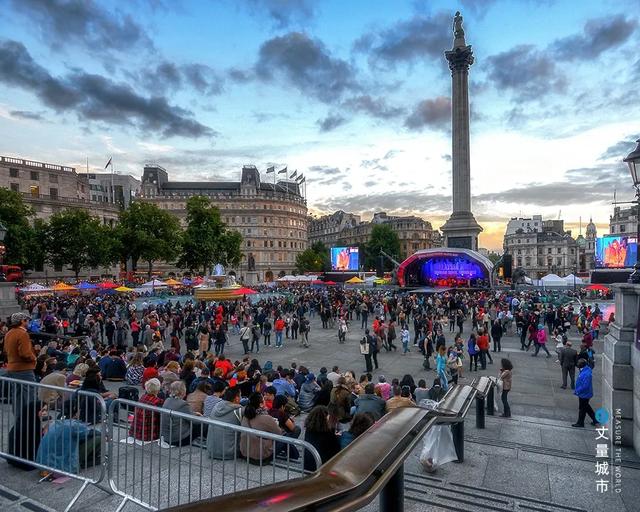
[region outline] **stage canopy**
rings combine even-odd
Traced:
[[[491,273],[493,265],[489,259],[479,253],[467,249],[446,248],[420,250],[401,263],[397,273],[398,282],[401,287],[489,287],[491,283]]]

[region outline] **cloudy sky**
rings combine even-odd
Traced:
[[[485,228],[480,245],[500,248],[506,218],[540,213],[549,218],[563,217],[573,230],[592,215],[602,234],[607,230],[614,188],[620,201],[633,197],[627,169],[620,160],[635,147],[633,140],[640,138],[639,59],[640,33],[636,0],[537,0],[379,1],[251,0],[183,1],[2,0],[0,19],[0,154],[63,164],[99,170],[111,155],[119,172],[140,176],[144,162],[157,162],[169,170],[172,179],[238,179],[242,164],[252,163],[262,170],[275,164],[306,174],[309,205],[315,215],[342,209],[370,217],[374,211],[420,215],[439,227],[451,212],[450,76],[443,52],[452,45],[451,22],[457,8],[463,12],[467,42],[473,45],[476,61],[470,71],[472,187],[474,212]]]

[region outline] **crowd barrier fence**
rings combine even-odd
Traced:
[[[303,460],[310,457],[317,469],[322,465],[317,449],[303,440],[256,430],[200,416],[196,416],[125,399],[105,400],[95,393],[0,377],[0,457],[56,475],[63,475],[81,481],[82,485],[65,508],[68,512],[91,484],[122,498],[118,507],[118,512],[129,502],[154,510],[185,504],[305,476]],[[252,455],[253,459],[246,459],[241,453]]]
[[[84,482],[64,510],[69,511],[89,485],[100,485],[106,474],[105,458],[107,437],[107,409],[105,401],[99,394],[5,377],[0,377],[0,456],[24,468],[38,468],[43,472],[41,481],[51,478],[53,474],[66,476]]]

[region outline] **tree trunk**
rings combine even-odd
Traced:
[[[153,261],[149,259],[148,263],[148,276],[151,281],[152,278]]]

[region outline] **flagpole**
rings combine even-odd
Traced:
[[[111,200],[112,204],[115,204],[115,197],[114,178],[114,167],[113,162],[111,157]]]

